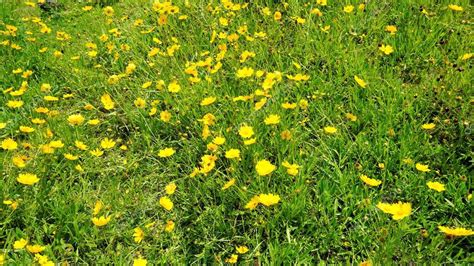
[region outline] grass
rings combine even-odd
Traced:
[[[160,15],[151,1],[57,1],[61,4],[47,11],[22,1],[5,1],[0,8],[0,58],[4,63],[0,65],[0,137],[1,197],[5,202],[0,207],[0,264],[17,265],[48,262],[78,264],[139,264],[140,257],[152,264],[302,264],[408,264],[473,263],[473,237],[441,232],[438,226],[473,228],[472,207],[472,79],[471,6],[468,1],[457,1],[462,11],[451,10],[446,1],[368,1],[364,7],[353,1],[331,1],[325,6],[312,1],[252,1],[239,5],[216,1],[173,1],[179,9]],[[379,203],[398,203],[411,203],[412,210],[399,220],[381,210]],[[276,203],[245,208],[254,196],[264,193],[280,196]],[[253,127],[255,143],[247,146],[238,131],[244,124]],[[215,166],[192,176],[204,155],[214,155]],[[277,167],[269,175],[259,175],[255,167],[260,160],[267,160]],[[19,183],[16,178],[23,173],[35,174],[40,180],[31,186]],[[208,137],[203,136],[206,113],[216,117]],[[282,164],[286,161],[299,166],[297,175],[290,175]],[[255,70],[249,78],[240,78],[235,74],[245,66]],[[361,180],[362,174],[382,182],[373,188]],[[428,188],[427,182],[442,182],[446,190],[441,192]],[[229,149],[239,149],[241,159],[228,159],[225,155]],[[267,73],[276,73],[276,81],[264,90]],[[271,115],[279,115],[280,122],[271,126],[263,123]],[[110,217],[110,222],[98,227],[91,218]],[[169,212],[159,202],[165,196],[174,203]],[[173,148],[176,153],[164,158],[157,155],[164,148]],[[115,105],[109,109],[100,98],[108,93]],[[395,50],[387,56],[378,47],[389,44]],[[106,137],[116,143],[111,149],[100,144]],[[182,89],[176,93],[170,92],[169,85],[175,81]],[[134,238],[137,227],[145,233],[141,242]],[[307,75],[308,80],[291,80],[288,75]],[[211,105],[199,104],[207,97],[217,97]],[[172,114],[168,122],[159,117],[164,110]],[[254,52],[254,56],[241,61],[243,51]],[[356,75],[368,83],[364,88],[354,80]],[[71,122],[71,115],[80,114],[84,121]],[[296,104],[294,110],[281,107],[285,102]],[[430,171],[420,171],[415,164],[426,164]],[[9,107],[12,101],[23,101],[20,108]],[[88,148],[81,151],[74,142],[82,141]],[[95,148],[105,152],[100,157],[90,154]],[[225,190],[221,188],[232,178],[236,183]],[[397,26],[394,35],[385,30],[388,25]],[[348,14],[342,10],[351,3],[355,9]],[[19,146],[7,149],[9,137]],[[176,192],[165,189],[170,184],[176,184]],[[247,101],[234,101],[239,96],[249,96]],[[34,128],[34,132],[26,133],[22,126]],[[45,248],[35,253],[34,243]],[[249,248],[245,253],[235,249],[242,246]],[[103,14],[110,5],[114,14]],[[63,143],[52,148],[51,140]],[[318,8],[323,16],[309,12]],[[18,241],[22,239],[29,241],[26,247]],[[157,47],[158,55],[148,54]],[[133,63],[135,71],[125,70]],[[45,96],[59,97],[51,102]],[[273,14],[282,12],[278,21]],[[88,123],[98,118],[96,126]],[[8,32],[7,25],[17,28]],[[434,123],[433,129],[422,128]],[[119,75],[117,83],[110,78]]]

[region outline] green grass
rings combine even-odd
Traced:
[[[15,150],[0,149],[0,199],[17,202],[17,209],[5,203],[0,206],[0,253],[8,266],[38,263],[35,255],[25,249],[14,249],[14,242],[22,238],[46,248],[40,253],[56,263],[85,264],[129,264],[141,256],[151,264],[226,264],[238,246],[247,246],[249,251],[238,256],[238,264],[356,264],[367,260],[377,265],[394,264],[473,263],[473,236],[451,237],[441,233],[437,226],[474,228],[472,192],[473,188],[472,59],[462,59],[463,55],[472,53],[472,7],[468,1],[456,1],[465,10],[458,12],[449,9],[446,1],[368,1],[363,12],[359,2],[329,0],[327,6],[316,5],[316,1],[253,1],[240,10],[230,11],[219,1],[174,1],[180,12],[168,15],[166,25],[158,25],[159,14],[152,9],[152,1],[62,1],[59,7],[47,12],[19,1],[5,1],[0,7],[0,31],[11,25],[18,27],[15,36],[0,33],[0,90],[0,123],[7,123],[0,131],[0,142],[12,137],[19,145]],[[228,44],[220,71],[212,73],[206,67],[197,67],[199,82],[191,84],[185,71],[189,65],[212,57],[211,69],[217,65],[221,44]],[[375,206],[380,202],[395,203],[399,201],[412,203],[412,214],[400,220],[395,220]],[[252,197],[263,192],[280,195],[280,203],[251,210],[244,208]],[[117,142],[99,158],[78,149],[75,140],[84,141],[90,151],[101,147],[100,142],[106,137]],[[190,175],[207,153],[217,156],[215,167],[207,174]],[[282,78],[267,91],[267,97],[257,95],[268,72],[281,72]],[[172,182],[177,185],[176,193],[168,196],[175,205],[169,212],[160,206],[159,199],[166,195],[165,186]],[[257,161],[267,159],[278,168],[271,175],[259,176],[255,168]],[[246,146],[237,130],[245,124],[253,127],[256,144]],[[96,201],[104,204],[97,216],[110,216],[110,222],[100,228],[91,221]],[[41,180],[31,187],[15,181],[20,173],[35,173]],[[237,78],[236,71],[244,67],[265,71],[263,77]],[[210,113],[217,118],[208,138],[202,137],[204,115]],[[113,85],[108,82],[110,76],[123,74],[131,61],[138,67]],[[45,155],[41,146],[60,139],[65,146]],[[292,177],[281,164],[285,161],[300,165],[298,174]],[[108,93],[116,105],[112,110],[105,110],[100,97]],[[361,174],[382,181],[378,187],[370,187],[360,180]],[[218,135],[227,140],[213,152],[206,147]],[[80,125],[70,125],[67,118],[73,114],[81,114],[86,120]],[[240,150],[241,161],[225,158],[225,152],[231,148]],[[447,189],[442,192],[428,189],[427,181],[442,182]],[[213,33],[239,34],[237,41],[217,37],[210,43]],[[263,119],[272,114],[280,115],[281,121],[276,125],[266,125]],[[157,152],[170,146],[177,151],[172,157],[160,158]],[[140,244],[134,241],[133,232],[139,226],[146,234]],[[42,33],[32,18],[38,18],[51,29],[51,33]],[[29,157],[24,168],[14,164],[13,158],[22,155]],[[180,84],[181,90],[175,94],[168,91],[168,84],[174,80]],[[28,81],[27,90],[19,97],[9,93],[19,89],[23,81]],[[12,72],[18,68],[34,71],[27,79]],[[309,75],[308,81],[291,81],[286,75]],[[393,46],[394,52],[385,56],[379,49],[381,44]],[[209,95],[217,98],[215,103],[201,107],[200,102]],[[246,50],[256,55],[241,64],[239,56]],[[23,100],[23,106],[17,109],[6,106],[10,100]],[[160,112],[166,110],[173,114],[169,122],[160,121]],[[137,108],[133,102],[139,97],[147,101],[144,109]],[[167,55],[167,48],[176,43],[181,46],[172,56]],[[427,164],[432,171],[422,172],[415,168],[416,163]],[[368,83],[366,88],[360,87],[354,80],[355,74]],[[103,8],[109,5],[114,8],[114,16],[103,15]],[[154,46],[165,53],[151,57],[147,55]],[[250,101],[233,101],[233,97],[254,95]],[[385,31],[386,25],[395,25],[398,31],[393,35]],[[295,110],[281,108],[284,102],[297,103]],[[58,41],[57,32],[66,32],[71,39]],[[21,133],[20,125],[35,128],[33,133]],[[222,186],[233,177],[237,182],[223,191]],[[170,232],[163,230],[170,219],[176,227]],[[259,111],[254,107],[263,97],[268,99]],[[63,156],[68,153],[79,156],[79,160],[71,161]],[[291,131],[291,139],[285,140],[280,135],[285,130]],[[337,128],[336,134],[324,133],[328,125]],[[51,91],[43,92],[40,88],[43,83],[51,84]],[[355,7],[351,14],[342,11],[349,3]],[[318,7],[323,14],[320,18],[309,12]],[[283,13],[280,22],[273,19],[275,10]],[[38,107],[49,108],[48,114],[35,112]],[[90,119],[100,119],[100,125],[87,125]],[[425,130],[421,125],[435,123],[435,129]],[[348,112],[357,116],[356,122],[345,118]],[[229,19],[228,27],[219,23],[220,17]],[[45,124],[33,124],[33,118],[45,119]],[[47,95],[59,97],[58,101],[45,101]],[[122,32],[118,37],[108,31],[115,28]],[[297,16],[306,19],[303,25],[294,21]],[[85,47],[88,42],[97,44],[96,50]],[[133,26],[137,19],[143,19],[143,26]],[[154,81],[150,88],[141,88],[147,81]],[[236,33],[246,24],[248,33]],[[148,115],[153,104],[157,111],[153,116]],[[266,37],[255,37],[255,32],[264,32]],[[86,4],[94,8],[89,11],[81,10]],[[263,7],[268,7],[271,15],[264,15]],[[22,49],[14,50],[11,43],[19,45]],[[86,53],[97,50],[96,58]],[[84,109],[87,103],[95,107],[91,110]],[[54,51],[61,51],[63,56],[55,57]],[[165,85],[160,89],[157,85],[161,79]],[[109,40],[99,40],[104,33]]]

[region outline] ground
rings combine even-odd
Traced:
[[[332,0],[244,1],[239,2],[187,0],[169,2],[124,0],[54,1],[4,1],[0,7],[0,177],[0,265],[65,264],[245,264],[410,264],[473,263],[473,135],[472,7],[468,1],[336,1]]]

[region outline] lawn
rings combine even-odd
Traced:
[[[183,0],[168,2],[136,0],[30,0],[5,0],[0,2],[0,200],[0,265],[160,265],[215,264],[278,265],[347,264],[364,265],[453,264],[466,265],[474,263],[473,175],[473,76],[472,7],[469,1],[372,1],[298,0],[278,1]]]

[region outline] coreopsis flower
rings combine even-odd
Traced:
[[[392,203],[394,204],[387,203],[383,203],[381,202],[377,204],[377,207],[385,213],[390,214],[392,215],[392,219],[396,220],[400,220],[410,215],[411,215],[412,211],[411,203],[404,203],[399,201],[398,203]]]
[[[165,225],[165,231],[167,232],[171,232],[173,231],[175,227],[175,223],[171,220],[169,220]]]
[[[114,108],[115,104],[112,100],[109,94],[105,94],[101,96],[101,102],[103,106],[106,110],[112,110]]]
[[[176,80],[172,81],[168,86],[168,91],[172,93],[177,93],[181,90],[181,86],[178,84]]]
[[[38,182],[39,182],[40,179],[34,174],[28,173],[20,173],[17,179],[17,183],[18,182],[25,185],[32,185]]]
[[[139,97],[140,98],[138,98],[134,101],[134,105],[138,108],[142,109],[146,107],[146,101],[144,99]]]
[[[221,190],[225,190],[229,188],[235,184],[236,180],[237,179],[233,178],[231,179],[222,186]]]
[[[251,138],[253,136],[254,132],[252,127],[244,125],[239,128],[239,135],[243,138],[248,139],[246,138]]]
[[[46,247],[36,244],[34,245],[27,245],[26,248],[27,251],[33,254],[39,253],[43,251]]]
[[[136,227],[135,229],[134,227],[134,234],[133,232],[134,242],[137,243],[141,243],[145,236],[144,232],[140,227]]]
[[[416,169],[421,172],[428,172],[430,171],[429,166],[424,164],[418,163],[416,163],[415,166]]]
[[[260,194],[259,197],[259,202],[264,205],[268,207],[269,206],[274,205],[279,203],[280,199],[280,198],[278,195],[274,194]]]
[[[14,108],[19,108],[23,106],[24,102],[20,100],[9,100],[7,103],[7,105],[8,107],[13,109]]]
[[[354,6],[352,5],[346,5],[348,6],[344,6],[343,10],[345,13],[349,13],[353,12],[354,8]]]
[[[15,250],[19,250],[24,249],[28,242],[28,240],[22,238],[20,239],[15,241],[13,246]]]
[[[375,179],[369,178],[369,177],[365,175],[361,175],[359,178],[366,184],[370,186],[375,187],[379,186],[382,182],[383,181]]]
[[[169,111],[165,110],[165,111],[160,112],[160,120],[164,122],[169,122],[171,118],[171,113]]]
[[[216,97],[207,97],[203,99],[200,104],[201,106],[205,106],[213,104],[217,99]]]
[[[395,35],[395,34],[397,31],[397,27],[393,25],[388,25],[385,27],[385,31],[390,33],[391,35]]]
[[[215,137],[212,141],[213,143],[217,145],[221,145],[225,143],[226,139],[224,137],[218,136],[219,137]]]
[[[298,174],[300,166],[297,164],[291,164],[287,161],[285,161],[282,163],[282,167],[283,166],[287,169],[287,173],[292,176],[296,176]]]
[[[106,225],[110,222],[111,218],[110,216],[100,216],[99,218],[95,217],[94,217],[91,219],[94,225],[98,227],[101,227]]]
[[[16,141],[11,138],[7,138],[2,141],[1,144],[2,149],[7,150],[14,150],[18,148],[18,145]]]
[[[450,10],[459,12],[463,11],[463,7],[453,4],[449,4],[448,7]]]
[[[367,83],[362,79],[360,78],[356,75],[355,74],[354,79],[356,82],[360,87],[365,88],[367,87]]]
[[[348,118],[348,120],[353,122],[357,121],[357,116],[351,113],[346,113],[345,116],[347,120]]]
[[[95,202],[93,210],[93,216],[94,216],[98,215],[101,210],[102,210],[103,206],[103,205],[102,201],[99,200]]]
[[[139,257],[140,258],[134,259],[133,264],[133,266],[146,266],[147,264],[147,260],[143,258]]]
[[[166,149],[161,149],[158,154],[159,157],[163,158],[172,156],[175,152],[176,151],[172,148],[164,148]]]
[[[432,123],[426,123],[428,124],[423,124],[421,127],[422,129],[427,130],[431,130],[435,128],[436,126],[436,124]]]
[[[280,116],[278,115],[269,115],[269,116],[265,118],[264,123],[267,125],[272,125],[279,124],[280,122]]]
[[[257,162],[256,167],[255,167],[258,174],[258,175],[263,176],[265,176],[271,174],[276,168],[277,167],[267,160],[261,160]]]
[[[109,6],[107,6],[103,8],[103,11],[104,15],[108,16],[112,16],[114,15],[114,11],[113,7]]]
[[[379,50],[385,54],[386,55],[391,55],[389,54],[393,53],[394,50],[392,46],[388,45],[384,45],[382,44],[379,48]]]
[[[446,190],[445,185],[439,182],[434,182],[430,181],[426,183],[429,188],[438,192],[442,192]]]
[[[166,185],[165,190],[168,195],[170,195],[174,194],[175,191],[177,187],[175,183],[168,183],[170,184]]]
[[[331,126],[327,126],[323,128],[324,132],[327,134],[335,134],[337,132],[337,128]]]
[[[240,150],[236,149],[231,149],[227,151],[226,150],[225,156],[226,158],[231,159],[239,159],[240,157]]]
[[[449,236],[460,237],[465,236],[469,236],[474,235],[474,230],[467,229],[462,227],[452,228],[447,227],[443,226],[438,226],[438,229],[442,232]]]
[[[290,130],[285,130],[281,132],[280,137],[284,140],[290,140],[292,138],[292,134]]]
[[[164,196],[159,199],[159,204],[168,211],[170,211],[173,207],[174,204],[173,203],[170,199],[169,197],[165,196]]]
[[[236,254],[232,254],[230,257],[225,259],[225,262],[231,264],[236,264],[238,260],[238,255]]]
[[[247,246],[237,246],[236,248],[236,252],[239,254],[244,254],[248,252],[249,250]]]
[[[236,75],[239,78],[247,78],[251,77],[254,73],[254,69],[249,67],[243,67],[245,68],[238,69]]]
[[[81,114],[72,114],[74,115],[70,115],[67,120],[69,124],[74,126],[79,125],[83,123],[85,119]]]
[[[104,149],[113,149],[111,148],[115,147],[116,143],[114,140],[107,138],[105,138],[101,141],[100,146]]]

